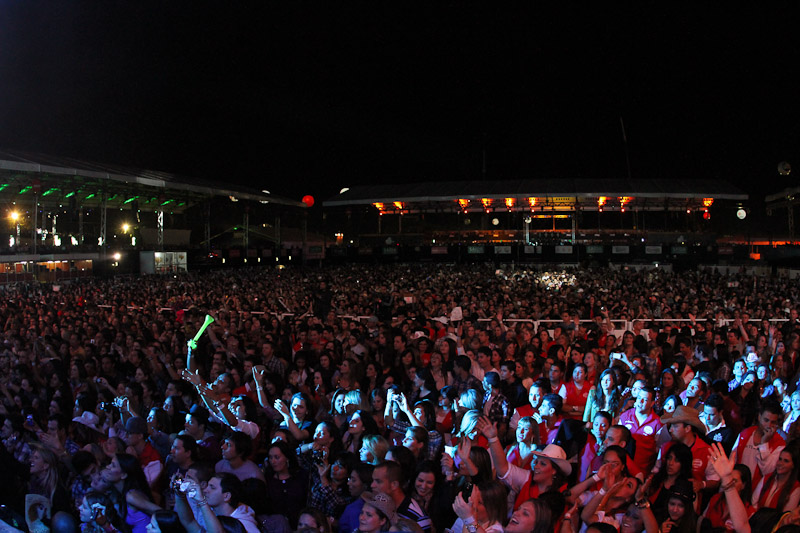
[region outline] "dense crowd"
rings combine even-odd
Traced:
[[[0,488],[0,531],[115,533],[431,532],[500,533],[775,531],[800,530],[800,334],[798,285],[789,280],[703,271],[599,271],[541,272],[485,266],[374,265],[305,269],[254,269],[173,276],[84,280],[62,285],[4,286],[0,306],[3,345],[0,349],[0,466],[6,477]]]

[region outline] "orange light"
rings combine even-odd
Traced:
[[[488,213],[492,203],[492,199],[486,198],[482,198],[481,201],[485,211]]]
[[[714,199],[712,198],[703,198],[703,206],[705,207],[709,207],[713,205],[714,201]]]
[[[513,198],[505,198],[505,204],[508,210],[511,210],[513,207],[515,203],[515,199]]]
[[[457,201],[461,209],[465,211],[469,205],[470,201],[469,199],[458,199]]]
[[[759,253],[750,253],[749,256],[752,259],[756,261],[760,260],[761,258],[761,254]]]
[[[530,207],[534,207],[536,205],[537,201],[535,197],[529,197],[527,200]]]
[[[403,208],[403,203],[399,201],[397,201],[393,202],[393,204],[396,209],[402,210]]]
[[[373,205],[380,211],[382,212],[385,208],[385,204],[383,203],[374,203]]]
[[[691,214],[691,209],[689,208],[687,208],[686,212],[687,214]]]
[[[598,207],[602,207],[606,204],[607,200],[607,197],[603,196],[600,196],[598,199]]]

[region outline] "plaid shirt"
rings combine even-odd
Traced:
[[[342,485],[338,488],[334,488],[332,484],[326,486],[322,484],[316,469],[312,470],[312,479],[311,490],[309,498],[309,506],[322,512],[325,516],[330,517],[339,518],[347,505],[353,501],[346,484]]]
[[[490,421],[505,424],[507,425],[510,419],[511,413],[510,405],[507,399],[501,394],[499,393],[492,398],[492,396],[488,394],[484,396],[482,409]],[[491,397],[491,405],[487,407]]]

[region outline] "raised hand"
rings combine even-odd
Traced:
[[[465,520],[472,516],[472,506],[467,502],[463,498],[462,493],[458,493],[454,501],[453,505],[453,509],[457,516],[463,520]]]
[[[284,416],[284,418],[288,418],[290,417],[290,413],[289,408],[285,405],[283,401],[279,399],[276,399],[274,403],[274,408]]]
[[[488,439],[496,438],[498,435],[496,424],[491,423],[488,418],[482,415],[478,420],[476,425],[476,429]]]
[[[710,457],[711,466],[720,477],[721,478],[727,478],[732,475],[733,468],[734,464],[727,456],[721,444],[716,442],[711,444]]]

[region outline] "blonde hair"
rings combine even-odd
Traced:
[[[463,437],[470,438],[469,435],[476,431],[477,423],[481,415],[480,411],[476,409],[471,409],[465,413],[461,421],[458,436]]]
[[[49,449],[38,443],[31,443],[30,446],[32,453],[38,453],[43,461],[47,464],[47,470],[41,474],[40,486],[45,492],[44,496],[49,500],[52,505],[53,501],[53,496],[57,487],[58,481],[58,468],[59,462],[57,456]]]
[[[362,440],[362,446],[366,448],[373,457],[373,460],[371,464],[376,465],[383,461],[389,449],[389,443],[385,438],[379,435],[365,435]]]
[[[363,398],[359,389],[347,391],[344,398],[344,407],[345,411],[348,415],[355,411],[360,410],[365,410]]]
[[[461,394],[459,398],[459,406],[463,408],[471,410],[479,408],[479,404],[478,393],[475,389],[469,389]]]

